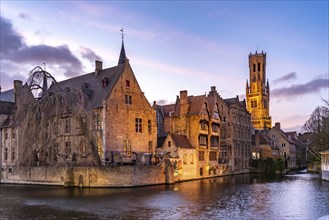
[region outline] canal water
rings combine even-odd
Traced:
[[[310,174],[304,173],[285,176],[279,179],[266,179],[252,174],[248,174],[185,182],[168,186],[164,185],[134,188],[94,188],[90,189],[84,188],[71,188],[36,186],[0,185],[0,219],[135,219],[268,219],[317,219],[322,217],[329,220],[329,182],[321,181],[319,174]]]

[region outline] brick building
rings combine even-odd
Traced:
[[[230,165],[234,171],[234,173],[242,173],[249,172],[250,163],[251,159],[251,137],[252,127],[250,114],[246,111],[246,104],[244,100],[242,101],[239,100],[238,96],[230,99],[225,99],[224,101],[228,107],[228,113],[225,122],[225,126],[223,126],[223,130],[226,129],[225,134],[226,132],[227,138],[223,137],[223,142],[225,141],[230,147],[232,157]]]
[[[157,121],[160,140],[168,134],[173,135],[183,135],[187,137],[193,148],[197,157],[196,162],[196,177],[207,177],[217,175],[238,173],[249,172],[249,163],[251,154],[250,147],[250,140],[251,130],[250,115],[246,110],[245,103],[237,98],[223,100],[216,90],[216,87],[212,86],[208,95],[192,96],[188,96],[188,91],[181,91],[177,99],[175,104],[161,106],[154,103],[153,107],[157,110]],[[159,148],[166,149],[166,143],[158,145]]]
[[[123,41],[119,61],[117,66],[105,69],[102,68],[102,62],[96,61],[96,67],[94,72],[68,79],[64,81],[52,84],[48,90],[42,93],[42,97],[34,98],[27,84],[23,85],[21,81],[15,81],[15,101],[6,109],[7,104],[1,106],[1,136],[2,173],[4,177],[8,175],[9,170],[39,166],[79,165],[124,164],[150,164],[157,142],[156,113],[147,100],[138,83],[126,55]]]

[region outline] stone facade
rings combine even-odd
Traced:
[[[254,128],[262,130],[265,129],[269,129],[272,127],[271,122],[271,117],[269,116],[270,94],[270,89],[268,81],[266,79],[266,53],[257,53],[257,50],[255,54],[250,53],[249,58],[249,78],[250,86],[247,79],[246,89],[247,109],[251,114],[251,118]]]
[[[3,172],[3,178],[0,182],[4,183],[48,185],[69,186],[90,187],[126,187],[161,184],[169,184],[174,182],[174,176],[173,167],[170,162],[164,160],[162,164],[150,166],[109,166],[105,167],[85,166],[74,166],[68,167],[64,166],[60,167],[33,167],[27,171],[14,168],[10,173],[7,171]]]

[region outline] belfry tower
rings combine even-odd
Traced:
[[[270,129],[272,127],[271,122],[271,118],[269,115],[269,108],[270,90],[268,81],[266,78],[266,53],[262,52],[258,54],[257,50],[255,54],[249,54],[249,76],[250,86],[247,79],[246,88],[247,109],[250,114],[251,112],[251,120],[255,129],[262,130]]]

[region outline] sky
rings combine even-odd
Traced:
[[[215,86],[222,98],[230,98],[239,96],[241,100],[245,98],[246,81],[249,77],[248,54],[257,52],[266,51],[266,75],[270,85],[270,112],[272,123],[279,122],[285,131],[299,130],[317,106],[324,105],[323,99],[329,100],[329,89],[328,1],[171,1],[18,1],[0,0],[0,84],[3,91],[13,88],[13,80],[18,79],[26,82],[30,71],[38,65],[44,68],[59,81],[75,76],[93,72],[96,59],[103,61],[103,68],[117,66],[122,41],[120,29],[124,29],[124,43],[127,56],[140,85],[150,103],[168,104],[173,103],[181,90],[187,90],[189,95],[201,95],[209,92],[211,86]]]

